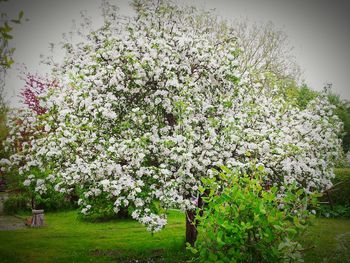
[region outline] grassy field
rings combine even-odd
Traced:
[[[350,219],[338,219],[316,218],[313,226],[311,227],[303,240],[303,245],[307,249],[304,256],[305,262],[314,263],[322,262],[333,263],[350,263]]]
[[[152,236],[142,225],[135,221],[129,220],[117,220],[95,223],[78,220],[76,211],[68,211],[70,212],[48,213],[46,217],[47,226],[40,229],[26,229],[11,231],[0,231],[0,262],[28,262],[38,263],[46,262],[137,262],[126,260],[131,258],[136,259],[149,258],[157,262],[179,262],[184,257],[185,251],[183,248],[185,227],[184,222],[185,219],[183,214],[175,211],[170,211],[169,216],[169,224],[163,231],[156,233]]]
[[[76,211],[68,212],[50,213],[46,215],[47,226],[40,229],[26,229],[0,232],[0,262],[33,262],[37,263],[46,262],[164,262],[183,262],[186,258],[186,252],[183,247],[185,226],[183,214],[174,210],[169,212],[169,223],[165,229],[159,233],[152,235],[146,231],[144,227],[135,221],[127,220],[117,220],[95,223],[78,220]],[[304,240],[305,247],[311,248],[305,251],[305,262],[324,262],[337,263],[350,262],[350,220],[334,219],[317,219]]]

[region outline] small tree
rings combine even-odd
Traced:
[[[101,210],[117,212],[121,209],[128,209],[133,218],[146,225],[148,230],[153,232],[161,230],[166,224],[165,208],[178,207],[186,212],[187,241],[193,245],[197,235],[194,224],[195,208],[202,203],[199,189],[202,185],[202,178],[213,177],[212,168],[221,165],[231,168],[248,169],[247,163],[252,161],[259,162],[264,166],[268,175],[265,181],[267,185],[279,185],[294,183],[308,191],[329,186],[333,171],[333,161],[337,158],[340,142],[337,136],[342,124],[332,114],[332,107],[321,97],[310,103],[306,109],[300,110],[285,102],[275,89],[266,89],[258,79],[253,84],[251,79],[239,73],[235,38],[204,22],[201,13],[192,8],[179,8],[165,1],[133,1],[136,16],[127,18],[118,15],[113,7],[105,5],[105,23],[103,27],[86,35],[85,40],[78,44],[65,43],[66,54],[64,63],[52,71],[60,84],[60,89],[50,89],[45,96],[40,96],[40,104],[48,110],[45,114],[35,116],[34,123],[43,128],[34,134],[29,148],[16,154],[4,162],[18,168],[27,177],[34,166],[49,175],[45,178],[37,178],[30,174],[30,184],[36,186],[38,191],[45,191],[47,184],[53,184],[56,190],[62,193],[77,191],[80,195],[81,213],[88,214]],[[15,124],[6,145],[11,145],[19,134],[15,131],[19,127]]]
[[[12,66],[13,62],[13,55],[15,48],[10,46],[10,41],[14,38],[11,34],[12,29],[12,24],[20,24],[23,18],[24,13],[21,10],[18,15],[18,18],[10,19],[6,13],[2,12],[0,14],[0,110],[0,114],[4,114],[5,108],[5,104],[3,96],[4,96],[5,76],[8,69]],[[0,0],[0,5],[2,1],[3,2],[7,2],[7,0]]]
[[[288,185],[282,195],[277,187],[264,187],[264,170],[262,166],[251,165],[251,172],[242,174],[239,170],[231,171],[224,167],[220,171],[214,171],[218,177],[202,179],[204,186],[200,190],[205,197],[203,198],[208,205],[204,209],[199,211],[197,218],[200,222],[201,233],[195,247],[188,248],[195,253],[200,262],[303,262],[301,254],[302,247],[297,241],[305,230],[307,225],[307,219],[313,214],[304,208],[315,203],[315,196],[309,195],[294,185]]]

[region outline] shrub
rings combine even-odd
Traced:
[[[33,199],[34,205],[36,209],[43,209],[46,211],[55,211],[71,209],[77,208],[77,203],[64,196],[60,193],[55,192],[51,191],[49,195],[43,195],[41,196],[37,194],[33,196],[30,192],[23,192],[11,195],[9,197],[4,203],[4,212],[7,214],[15,214],[21,212],[30,211],[32,208],[32,197]]]
[[[194,248],[188,247],[198,256],[199,262],[282,262],[286,260],[290,262],[301,261],[301,246],[296,240],[306,227],[310,213],[305,209],[310,202],[315,199],[305,194],[304,190],[291,186],[286,187],[284,194],[279,194],[277,188],[264,189],[262,178],[265,174],[261,171],[255,171],[250,174],[241,175],[237,172],[232,172],[223,167],[224,170],[217,175],[228,184],[226,188],[220,188],[215,177],[202,180],[206,188],[200,191],[207,194],[203,199],[206,204],[203,210],[199,211],[197,218],[199,222],[199,238]]]
[[[73,209],[78,207],[76,201],[71,200],[71,198],[67,197],[66,198],[63,194],[52,191],[51,193],[50,191],[50,195],[46,195],[42,196],[38,195],[35,196],[35,200],[36,208],[40,209],[44,209],[46,211],[55,211]]]
[[[336,175],[334,179],[333,178],[334,189],[331,193],[331,197],[333,202],[338,205],[350,206],[350,168],[346,168],[348,169],[336,169],[335,172]]]
[[[21,194],[17,194],[15,195],[11,195],[4,203],[4,212],[7,214],[16,214],[19,212],[30,211],[31,206],[29,197],[28,196],[28,195]]]
[[[336,175],[332,182],[334,186],[330,193],[330,196],[333,206],[326,204],[321,205],[318,210],[318,215],[328,217],[350,217],[350,168],[338,168],[335,172]],[[327,196],[323,196],[319,201],[328,201]]]
[[[318,211],[318,215],[325,217],[330,217],[334,218],[341,217],[350,217],[350,206],[341,205],[337,205],[337,204],[332,207],[328,206],[330,205],[325,205],[323,204],[319,206]]]

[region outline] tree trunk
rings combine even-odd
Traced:
[[[197,239],[198,232],[197,228],[199,223],[198,220],[195,220],[196,212],[196,210],[187,210],[186,213],[186,244],[187,242],[192,246],[194,246],[195,242]],[[199,215],[202,216],[203,214],[203,209],[204,203],[201,195],[199,195],[197,202],[197,207],[200,208]]]
[[[196,242],[198,231],[197,233],[195,218],[196,213],[195,210],[189,210],[187,211],[186,212],[186,244],[187,242],[192,246],[194,246],[195,240]]]

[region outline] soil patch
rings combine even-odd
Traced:
[[[13,230],[25,228],[25,220],[19,218],[14,216],[4,215],[0,215],[0,231],[9,230]]]

